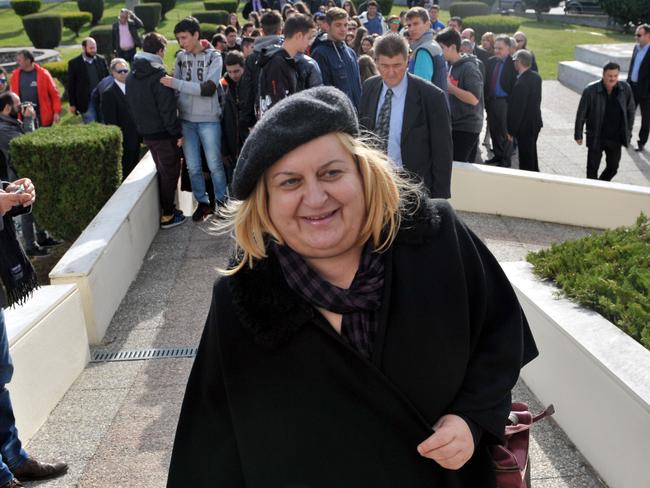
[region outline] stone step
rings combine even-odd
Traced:
[[[628,70],[634,46],[633,42],[623,44],[606,44],[578,45],[575,49],[575,59],[584,63],[593,65],[601,69],[607,62],[614,62],[619,64],[624,71]]]
[[[602,67],[580,61],[564,61],[559,63],[558,68],[558,80],[564,85],[581,94],[586,85],[601,78],[602,76]],[[620,80],[627,80],[627,72],[620,72]]]

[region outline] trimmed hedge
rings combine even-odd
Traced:
[[[206,11],[224,10],[230,13],[236,13],[238,6],[238,0],[212,0],[204,2],[204,7]]]
[[[97,25],[103,16],[104,8],[104,0],[77,0],[78,9],[81,11],[90,12],[92,15],[91,25]]]
[[[650,219],[641,213],[635,225],[607,231],[577,240],[554,245],[550,249],[528,254],[527,260],[533,264],[535,274],[541,278],[554,280],[567,297],[576,301],[581,305],[598,312],[647,348],[650,349]]]
[[[157,0],[155,1],[151,0],[147,0],[141,3],[144,3],[142,4],[156,3],[160,3],[161,5],[161,17],[162,19],[166,19],[166,13],[170,11],[175,8],[176,2],[176,0]]]
[[[217,24],[205,23],[201,23],[200,28],[200,38],[202,39],[206,39],[209,41],[213,40],[212,39],[212,38],[216,32],[218,26]]]
[[[40,10],[42,4],[41,0],[10,0],[10,6],[18,16],[23,16],[36,13]]]
[[[145,32],[150,32],[155,31],[161,20],[162,4],[153,2],[151,3],[136,5],[134,8],[134,12],[141,20],[144,25]]]
[[[113,51],[112,25],[102,25],[94,28],[89,32],[89,37],[91,37],[96,41],[98,53],[108,56],[112,55]]]
[[[54,62],[45,63],[42,67],[48,70],[53,77],[58,80],[63,86],[65,90],[67,89],[68,75],[68,61],[52,61]],[[61,99],[67,99],[67,92],[65,91]]]
[[[213,11],[193,12],[191,15],[197,19],[200,23],[219,24],[227,25],[229,18],[229,12],[222,10]]]
[[[493,32],[498,35],[502,33],[507,34],[513,34],[518,30],[521,23],[521,19],[513,16],[487,15],[488,16],[468,17],[463,20],[463,28],[473,28],[475,30],[477,40],[486,32]]]
[[[489,15],[489,8],[486,3],[475,1],[471,1],[467,2],[462,2],[454,3],[450,6],[449,11],[450,16],[458,16],[464,19],[468,17],[484,16]]]
[[[13,139],[10,144],[11,160],[16,164],[20,174],[29,174],[38,189],[38,200],[33,209],[37,221],[55,235],[71,242],[84,230],[121,183],[122,134],[118,127],[94,123],[86,125],[59,125],[40,129],[30,134]]]
[[[88,12],[69,12],[62,14],[63,26],[67,28],[72,31],[75,35],[77,38],[81,29],[84,25],[90,23],[92,20],[92,15]]]
[[[40,13],[27,15],[22,18],[23,27],[34,47],[42,49],[52,49],[56,47],[60,44],[62,35],[62,17],[58,14],[49,14]]]

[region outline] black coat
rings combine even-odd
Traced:
[[[483,48],[477,44],[476,43],[473,52],[473,53],[483,64],[487,63],[490,57],[490,54]]]
[[[501,85],[505,93],[509,95],[513,88],[516,81],[517,75],[516,71],[514,67],[514,63],[511,56],[507,56],[505,60],[500,79]],[[492,98],[490,92],[493,73],[499,60],[498,56],[491,56],[486,64],[486,73],[484,86],[486,103]]]
[[[407,73],[408,83],[402,126],[401,143],[401,155],[405,169],[419,176],[431,197],[438,198],[449,198],[453,152],[451,133],[451,121],[446,97],[443,91],[427,81]],[[363,85],[359,116],[361,127],[374,132],[377,113],[377,108],[382,88],[382,80],[380,76],[374,76],[365,81]]]
[[[370,362],[346,344],[319,312],[288,287],[274,255],[215,284],[211,309],[187,387],[175,439],[167,487],[369,487],[494,488],[495,482],[487,445],[501,438],[510,406],[510,392],[519,375],[520,367],[536,356],[536,348],[516,296],[495,258],[456,216],[445,201],[424,202],[415,216],[405,221],[393,245],[385,254],[385,285],[373,355]],[[463,414],[485,429],[472,459],[458,471],[446,470],[417,453],[416,446],[432,434],[432,425],[445,413]]]
[[[68,82],[67,91],[70,105],[75,107],[79,113],[85,113],[88,109],[90,99],[90,95],[95,86],[90,86],[86,64],[82,54],[68,61]],[[96,55],[93,66],[97,73],[97,80],[99,81],[108,76],[108,69],[105,58],[100,55]]]
[[[586,142],[587,147],[597,147],[600,141],[605,115],[607,100],[607,92],[601,80],[588,84],[582,94],[576,116],[574,135],[575,140],[583,140],[583,130],[586,123],[586,131],[587,135]],[[627,147],[631,138],[635,112],[635,104],[630,85],[623,81],[619,81],[617,98],[622,112],[623,130],[624,138],[623,145]]]
[[[223,109],[223,114],[221,122],[222,136],[222,144],[221,148],[222,156],[228,159],[229,164],[234,165],[239,155],[243,142],[239,130],[239,85],[236,83],[227,75],[221,81],[225,91],[225,101]]]
[[[641,95],[639,98],[650,98],[650,52],[647,52],[641,64],[637,84],[637,93]],[[628,72],[628,83],[631,83],[631,74],[639,47],[637,43],[634,48]]]
[[[538,133],[543,125],[541,113],[542,85],[542,80],[538,73],[528,69],[518,78],[513,88],[508,100],[508,112],[507,121],[508,133],[516,137],[526,134],[532,135]]]
[[[137,151],[141,142],[141,138],[138,132],[125,95],[115,82],[112,86],[102,93],[100,103],[101,111],[103,119],[103,123],[120,127],[123,135],[123,148]]]
[[[242,15],[244,19],[248,20],[249,13],[250,14],[253,10],[253,1],[249,0],[244,6],[242,11]],[[268,9],[269,5],[267,1],[265,0],[260,0],[263,9]]]

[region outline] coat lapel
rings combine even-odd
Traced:
[[[371,119],[367,121],[368,125],[368,130],[374,131],[377,115],[377,108],[382,87],[382,81],[381,77],[378,77],[375,83],[374,82],[371,88],[370,103],[371,104],[369,108],[370,110],[369,114]]]

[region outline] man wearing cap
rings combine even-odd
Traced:
[[[518,76],[509,98],[508,103],[507,123],[508,131],[508,140],[512,141],[515,137],[518,145],[519,165],[520,170],[539,171],[537,151],[536,145],[539,133],[543,125],[541,113],[542,81],[538,73],[531,69],[533,58],[530,52],[522,49],[516,52],[513,57],[514,63]]]

